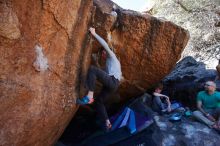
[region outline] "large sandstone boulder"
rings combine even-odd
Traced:
[[[110,2],[106,0],[93,0],[96,7],[96,12],[94,16],[94,25],[97,29],[98,33],[107,40],[110,45],[114,50],[120,60],[122,66],[122,70],[124,81],[121,85],[119,90],[120,94],[123,98],[129,97],[133,97],[139,94],[154,84],[158,82],[168,74],[173,68],[178,60],[180,59],[181,53],[186,45],[189,38],[189,33],[185,30],[169,21],[161,20],[149,15],[127,10],[123,10],[117,6]],[[93,50],[96,51],[100,47],[96,42],[93,46]],[[113,6],[115,8],[117,13],[117,17],[112,11]]]
[[[45,1],[35,0],[1,0],[0,5],[0,67],[0,132],[0,145],[5,146],[10,146],[14,145],[19,146],[45,146],[52,145],[60,136],[77,109],[77,107],[74,102],[74,98],[78,96],[80,80],[79,76],[87,68],[89,61],[83,58],[88,58],[89,50],[92,50],[84,44],[89,40],[87,36],[88,24],[90,21],[90,13],[93,3],[89,0],[49,0]]]
[[[0,3],[0,58],[0,116],[0,145],[20,145],[24,146],[31,145],[53,145],[60,136],[77,109],[74,101],[82,91],[81,84],[86,74],[87,69],[90,64],[90,57],[92,49],[96,52],[99,44],[92,43],[87,31],[90,24],[94,24],[98,32],[112,45],[122,64],[122,69],[125,80],[120,89],[121,96],[127,97],[140,94],[141,89],[147,88],[164,77],[173,68],[188,40],[189,36],[187,31],[170,22],[159,20],[154,17],[148,15],[144,15],[131,11],[125,11],[119,8],[117,17],[107,14],[111,11],[113,4],[109,1],[95,1],[96,9],[93,9],[91,0],[49,0],[45,1],[15,0],[2,0]]]

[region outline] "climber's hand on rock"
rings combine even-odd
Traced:
[[[89,30],[92,35],[96,34],[95,29],[96,28],[90,27]]]

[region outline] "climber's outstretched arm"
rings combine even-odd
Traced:
[[[104,48],[110,57],[111,56],[115,56],[114,52],[111,50],[105,40],[98,35],[95,31],[95,30],[96,29],[91,27],[89,30],[91,33],[97,40]]]

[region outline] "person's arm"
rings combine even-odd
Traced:
[[[205,111],[202,107],[203,96],[201,94],[203,93],[199,92],[197,95],[197,109],[202,112],[205,116],[209,114],[206,112]]]
[[[97,54],[92,54],[92,58],[94,62],[95,65],[99,68],[101,68],[100,63],[99,65]]]
[[[209,113],[205,112],[203,108],[202,107],[202,101],[197,101],[197,106],[198,110],[202,112],[206,117],[212,121],[216,122],[214,121],[216,121],[214,117],[212,117]]]
[[[216,74],[217,74],[214,81],[220,80],[219,79],[220,73],[218,69],[218,66],[220,65],[216,66]]]
[[[95,29],[91,27],[89,30],[91,33],[97,40],[104,48],[110,57],[111,56],[115,56],[114,52],[111,50],[105,40],[102,38],[97,34],[96,35]]]
[[[202,107],[202,101],[197,101],[197,106],[198,110],[202,112],[204,115],[208,115],[208,113],[206,113]]]
[[[158,93],[154,92],[153,95],[155,96],[164,97],[169,99],[169,97],[165,95]]]
[[[171,112],[171,104],[168,96],[158,93],[154,92],[153,95],[155,96],[162,97],[166,98],[167,105],[167,109],[165,109],[169,112]],[[164,109],[163,108],[163,110],[164,110]]]
[[[166,98],[167,104],[168,105],[167,110],[169,112],[171,112],[172,108],[171,110],[171,103],[169,99],[170,98]]]
[[[219,91],[214,91],[216,92],[216,96],[219,103],[220,101],[220,92]]]
[[[156,99],[154,99],[157,105],[158,107],[159,105],[160,110],[165,110],[165,108],[159,96],[155,96],[154,98]]]

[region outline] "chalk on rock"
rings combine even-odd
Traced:
[[[114,4],[113,3],[113,8],[111,9],[116,10],[117,8],[118,7]]]
[[[117,12],[113,11],[111,13],[112,16],[117,17]]]
[[[112,37],[110,32],[107,32],[107,38],[108,42],[111,42],[112,41]]]
[[[33,65],[36,71],[43,72],[47,70],[48,68],[49,67],[47,58],[44,56],[42,47],[40,45],[36,45],[35,48],[36,56],[37,54],[35,62],[34,61]]]

